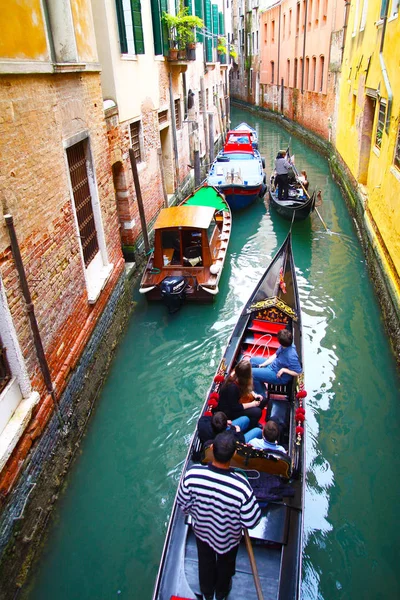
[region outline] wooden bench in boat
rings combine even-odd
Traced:
[[[252,447],[246,444],[237,443],[236,451],[230,462],[231,466],[246,469],[253,469],[258,471],[280,476],[286,479],[290,479],[291,469],[291,460],[289,456],[279,451],[259,450]],[[205,464],[212,462],[214,458],[212,447],[210,446],[203,449],[202,463]]]

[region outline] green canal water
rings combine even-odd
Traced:
[[[215,305],[208,306],[185,305],[178,314],[169,316],[163,306],[149,304],[134,290],[136,307],[81,447],[81,451],[57,505],[42,558],[30,582],[29,600],[84,600],[111,599],[150,600],[170,512],[185,455],[207,389],[228,338],[245,301],[287,233],[289,225],[260,202],[234,217],[229,254]],[[303,569],[303,599],[386,600],[400,598],[398,497],[400,493],[398,471],[400,407],[399,398],[399,375],[383,330],[382,320],[352,221],[337,186],[332,182],[326,161],[294,138],[290,141],[298,169],[306,168],[311,186],[322,190],[323,202],[319,212],[332,233],[327,233],[315,213],[309,221],[293,225],[293,243],[303,313],[307,411],[307,483]],[[257,124],[262,155],[266,157],[268,177],[277,149],[288,147],[288,134],[277,126],[261,119]],[[253,115],[233,108],[232,126],[244,120],[254,124]]]

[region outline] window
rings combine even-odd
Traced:
[[[386,104],[382,101],[380,101],[379,105],[379,109],[377,127],[375,141],[375,146],[380,149],[382,144],[382,138],[384,129],[386,112]]]
[[[300,2],[298,2],[296,8],[296,36],[300,35],[299,34],[300,18]]]
[[[387,13],[388,5],[389,0],[381,0],[380,15],[380,19],[383,19]],[[358,3],[357,1],[357,5],[358,7]]]
[[[275,20],[273,20],[271,24],[271,43],[274,43],[275,41]]]
[[[144,54],[144,41],[142,23],[140,0],[116,0],[116,7],[120,43],[121,54]]]
[[[271,83],[274,84],[274,61],[271,61]]]
[[[392,19],[396,18],[398,15],[399,4],[399,0],[392,0],[391,9],[389,18]],[[367,2],[367,0],[364,1]]]
[[[302,13],[303,17],[302,24],[302,32],[304,32],[305,24],[306,4],[306,0],[303,0],[302,5]]]
[[[315,26],[318,26],[319,20],[320,4],[320,0],[316,0],[315,9]]]
[[[133,148],[135,157],[137,163],[141,162],[140,135],[140,121],[138,121],[130,124],[130,129],[131,147]]]
[[[266,45],[268,43],[268,39],[267,35],[268,33],[267,22],[264,26],[264,34],[265,38],[264,39]]]
[[[361,18],[360,27],[360,31],[363,31],[365,28],[367,16],[368,6],[368,0],[364,0],[363,5],[362,13]]]
[[[64,141],[69,173],[72,205],[78,236],[89,303],[95,303],[112,271],[113,265],[108,262],[107,250],[102,223],[101,207],[99,199],[95,171],[93,164],[90,146],[90,142],[87,132],[82,132]]]
[[[259,32],[257,29],[256,34],[256,54],[258,54],[259,48]]]
[[[298,73],[297,75],[298,65],[298,58],[294,59],[294,80],[293,85],[296,89],[297,87],[297,81]]]
[[[80,238],[84,260],[85,268],[94,258],[99,250],[97,235],[93,211],[91,193],[88,174],[85,147],[85,142],[81,141],[67,149],[67,154],[73,197],[75,206]]]
[[[289,88],[290,84],[290,61],[288,58],[287,63],[287,85]]]
[[[176,99],[174,102],[175,116],[175,120],[176,128],[177,130],[181,129],[181,116],[180,103],[180,99]]]
[[[10,368],[8,363],[6,349],[3,344],[0,337],[0,393],[2,392],[11,378],[11,373]]]
[[[320,86],[319,91],[322,92],[323,92],[324,79],[324,56],[320,56]]]
[[[307,91],[309,88],[309,59],[310,58],[306,57],[305,68],[305,84],[304,86]]]
[[[312,0],[309,0],[308,11],[308,17],[307,15],[308,21],[308,30],[311,30],[312,22],[312,15],[313,7]]]
[[[351,118],[351,125],[354,126],[355,122],[356,103],[356,95],[357,94],[353,93],[352,97],[352,101]]]
[[[328,4],[328,0],[323,0],[323,9],[322,20],[324,24],[325,24],[327,20]]]
[[[292,11],[290,8],[289,12],[289,16],[288,31],[288,36],[290,39],[291,33],[292,16]]]
[[[159,112],[158,117],[159,124],[163,124],[168,122],[168,110],[164,110],[164,111]]]
[[[316,56],[312,57],[312,70],[313,70],[312,74],[313,78],[312,85],[312,90],[315,91],[316,89]]]
[[[393,161],[395,166],[400,170],[400,127],[399,127],[397,135],[396,145],[395,146],[394,161]]]
[[[206,88],[205,97],[206,95],[206,109],[208,112],[209,108],[209,90],[210,89]]]
[[[253,84],[253,68],[250,68],[249,77],[249,90],[250,94],[252,94]]]
[[[282,38],[284,41],[285,37],[286,21],[286,15],[284,12],[283,19],[283,25]]]

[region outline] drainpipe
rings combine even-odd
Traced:
[[[58,402],[52,381],[50,371],[44,351],[32,300],[20,251],[13,222],[13,216],[9,214],[4,216],[9,232],[12,252],[16,268],[18,273],[23,294],[25,300],[32,331],[35,348],[40,367],[47,390],[53,400],[56,412],[60,425],[64,425],[61,415]]]
[[[176,185],[179,191],[180,182],[179,175],[179,161],[178,152],[177,135],[175,117],[175,107],[173,93],[172,78],[171,71],[169,74],[169,81],[170,103],[170,108],[171,120],[173,139],[173,146],[175,166],[175,171]]]
[[[301,94],[305,93],[304,92],[304,78],[305,62],[306,40],[307,23],[308,1],[306,0],[305,3],[304,27],[303,49],[302,70],[301,90]]]
[[[280,76],[279,78],[280,70],[280,45],[281,17],[281,3],[279,6],[279,11],[278,30],[278,47],[277,74],[277,84],[279,88],[279,86]]]
[[[388,135],[389,132],[390,122],[392,106],[393,98],[393,94],[386,67],[384,60],[383,53],[384,43],[386,30],[387,18],[388,7],[389,3],[386,1],[385,9],[385,13],[383,19],[383,25],[379,56],[381,70],[387,92],[388,96],[387,111],[386,113],[385,130]]]

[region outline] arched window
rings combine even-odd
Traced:
[[[323,92],[324,79],[324,57],[322,54],[320,57],[320,82],[319,91],[322,92]]]
[[[316,91],[316,56],[312,57],[312,91]]]

